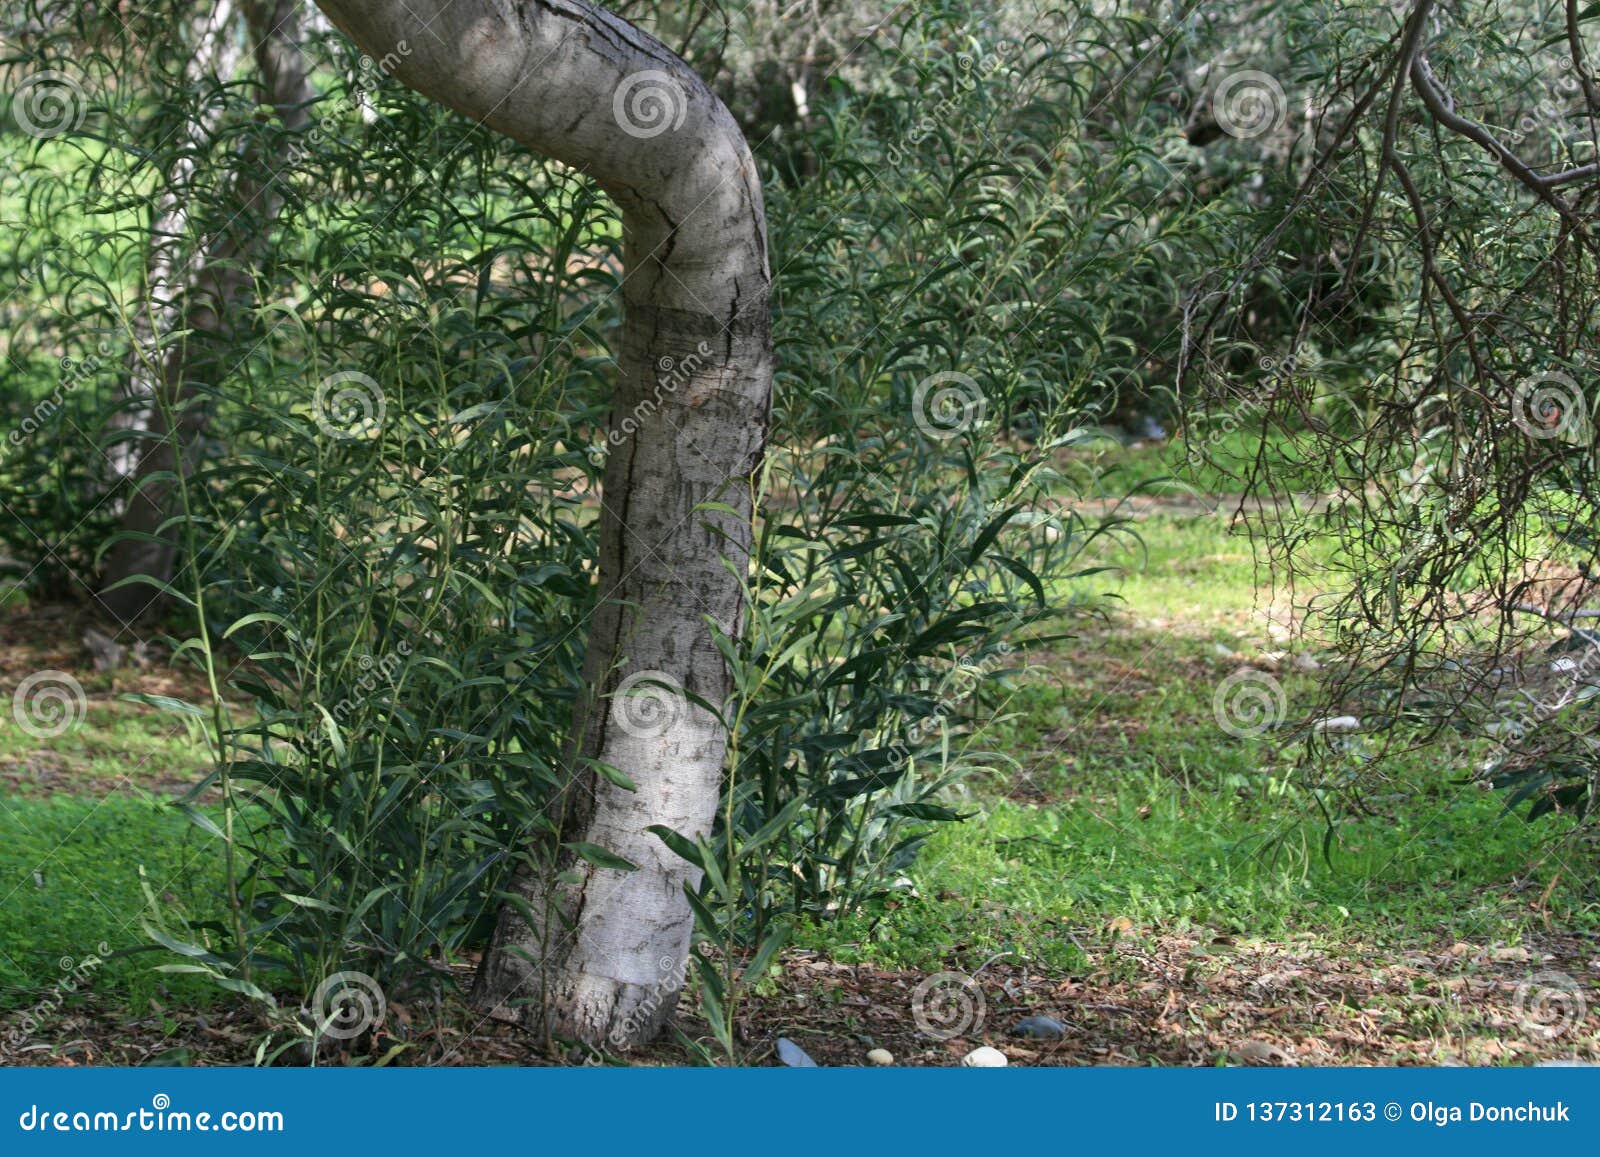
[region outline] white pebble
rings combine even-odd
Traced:
[[[875,1048],[866,1053],[866,1058],[872,1065],[885,1066],[892,1065],[894,1061],[892,1053],[882,1048]]]
[[[972,1051],[963,1058],[961,1064],[967,1067],[1004,1067],[1008,1065],[1007,1057],[1000,1050],[987,1046],[980,1046]]]

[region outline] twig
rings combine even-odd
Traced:
[[[1493,157],[1516,179],[1552,208],[1576,231],[1586,232],[1585,225],[1568,204],[1553,193],[1549,178],[1543,177],[1483,127],[1455,113],[1452,100],[1436,81],[1425,54],[1420,51],[1413,60],[1410,71],[1413,87],[1434,119],[1446,128],[1476,143]],[[1580,170],[1570,170],[1557,176],[1565,182],[1579,179]]]
[[[1507,610],[1536,615],[1552,622],[1567,623],[1577,619],[1600,618],[1600,609],[1575,609],[1564,612],[1552,612],[1532,604],[1519,603],[1510,605]]]

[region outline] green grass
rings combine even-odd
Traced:
[[[79,792],[98,797],[108,789],[122,786],[153,787],[191,782],[209,767],[206,746],[197,731],[187,731],[169,714],[157,714],[132,703],[93,699],[75,727],[43,744],[19,728],[0,728],[0,767],[8,768],[19,786]],[[87,695],[111,693],[91,680],[83,685]]]
[[[43,999],[72,966],[108,946],[114,955],[94,971],[88,987],[98,995],[122,1000],[139,1009],[154,997],[194,1001],[204,996],[204,987],[186,977],[160,976],[152,971],[158,953],[128,952],[147,943],[139,925],[145,906],[140,870],[157,896],[181,901],[192,911],[214,912],[220,881],[212,841],[176,810],[154,801],[121,795],[98,801],[62,796],[46,799],[12,798],[0,805],[0,1009],[28,1008]]]
[[[812,929],[803,941],[843,960],[910,968],[975,967],[1001,951],[1046,968],[1070,971],[1084,967],[1082,943],[1133,930],[1207,926],[1220,933],[1268,937],[1299,935],[1413,945],[1463,940],[1515,942],[1534,925],[1541,896],[1565,928],[1600,928],[1600,909],[1582,866],[1563,867],[1572,854],[1557,827],[1502,814],[1503,799],[1458,783],[1476,753],[1448,740],[1374,766],[1361,738],[1347,740],[1345,762],[1307,778],[1285,728],[1242,739],[1220,729],[1212,705],[1218,684],[1247,661],[1275,668],[1290,720],[1315,716],[1321,707],[1314,675],[1298,669],[1269,629],[1269,587],[1261,583],[1250,546],[1216,517],[1156,515],[1139,520],[1139,539],[1109,543],[1101,560],[1124,568],[1122,576],[1095,580],[1121,600],[1108,620],[1075,623],[1078,638],[1029,657],[1036,669],[1016,682],[1002,721],[978,742],[1009,757],[989,780],[969,785],[977,817],[937,832],[911,874],[917,895]],[[1357,794],[1370,814],[1354,814],[1346,805]]]

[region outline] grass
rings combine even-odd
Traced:
[[[120,795],[98,801],[65,795],[47,799],[12,798],[0,806],[0,968],[0,1009],[30,1008],[79,962],[111,950],[89,983],[99,994],[116,994],[129,1008],[144,1008],[152,999],[193,1002],[205,991],[187,979],[152,972],[153,954],[145,954],[140,919],[146,905],[141,876],[158,896],[186,900],[192,907],[211,908],[219,880],[207,838],[178,812],[152,799]]]
[[[1283,631],[1293,609],[1273,596],[1247,539],[1230,534],[1224,517],[1156,512],[1138,520],[1135,538],[1107,539],[1100,561],[1122,568],[1103,588],[1117,599],[1109,616],[1075,623],[1075,640],[1029,656],[1035,670],[1013,687],[1001,722],[978,743],[1008,756],[988,780],[970,785],[975,818],[937,833],[911,875],[915,896],[808,931],[805,944],[837,959],[894,967],[948,968],[953,953],[969,969],[1003,951],[1042,969],[1069,973],[1085,965],[1084,943],[1129,930],[1211,929],[1221,934],[1410,943],[1513,943],[1553,922],[1569,930],[1600,929],[1600,905],[1561,828],[1502,814],[1502,799],[1456,782],[1472,763],[1473,751],[1446,741],[1373,768],[1361,738],[1344,739],[1345,765],[1308,779],[1286,726],[1239,738],[1219,727],[1214,700],[1219,684],[1242,666],[1270,674],[1283,691],[1284,723],[1317,717],[1321,707],[1310,654],[1297,662]],[[1181,467],[1181,451],[1167,446],[1112,454],[1135,475]],[[1366,815],[1347,807],[1359,793]]]
[[[93,794],[109,783],[127,782],[130,786],[155,788],[186,783],[201,774],[207,765],[207,752],[197,736],[174,731],[172,715],[158,716],[126,702],[101,702],[90,705],[78,727],[50,741],[48,748],[41,751],[39,742],[19,729],[0,730],[0,765],[13,790],[85,791]],[[94,694],[93,683],[86,685],[86,693]]]
[[[1244,479],[1251,476],[1259,456],[1264,454],[1274,480],[1292,480],[1307,476],[1302,464],[1311,449],[1297,436],[1276,428],[1262,433],[1259,417],[1246,412],[1236,419],[1211,422],[1210,428],[1158,443],[1140,442],[1125,444],[1109,435],[1080,442],[1069,458],[1068,474],[1082,488],[1118,495],[1148,490],[1156,493],[1177,492],[1210,496],[1241,493]]]

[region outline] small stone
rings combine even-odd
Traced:
[[[782,1064],[789,1067],[818,1067],[815,1062],[803,1049],[790,1039],[779,1037],[776,1043],[777,1055]]]
[[[962,1059],[961,1064],[966,1067],[1005,1067],[1008,1063],[1007,1057],[1000,1050],[987,1046],[980,1046],[969,1053]]]
[[[1281,624],[1275,623],[1271,623],[1268,627],[1268,635],[1274,642],[1283,643],[1289,642],[1292,637],[1292,631],[1287,627]]]
[[[1321,662],[1310,654],[1302,652],[1294,657],[1293,664],[1296,669],[1305,672],[1315,672],[1321,669]]]
[[[1256,1040],[1242,1042],[1234,1051],[1240,1059],[1256,1064],[1288,1063],[1289,1059],[1287,1055],[1281,1048],[1268,1042]]]
[[[1168,433],[1152,415],[1144,415],[1135,422],[1132,428],[1133,436],[1139,439],[1150,441],[1165,441],[1168,437]]]
[[[1065,1038],[1065,1026],[1059,1021],[1047,1016],[1030,1016],[1020,1021],[1010,1030],[1012,1034],[1036,1040],[1060,1040]]]
[[[94,670],[98,672],[109,672],[117,670],[123,663],[126,648],[104,633],[90,626],[82,636],[83,645],[91,654]]]
[[[1319,733],[1344,733],[1359,730],[1360,722],[1357,717],[1347,715],[1321,719],[1312,724],[1312,731]]]
[[[891,1052],[882,1048],[875,1048],[866,1053],[866,1059],[872,1064],[878,1066],[887,1066],[893,1064],[894,1058]]]

